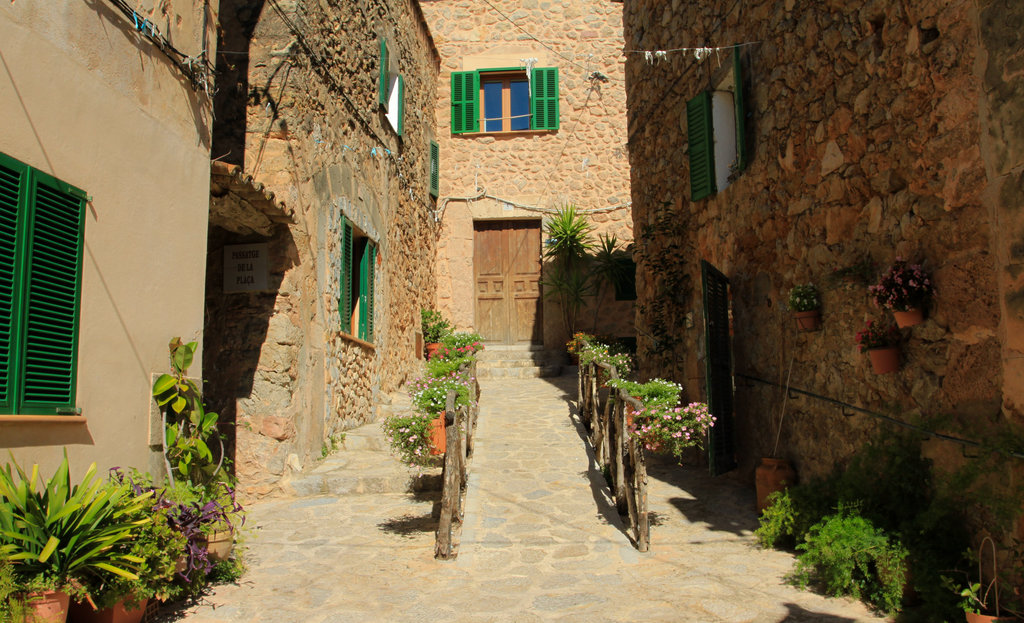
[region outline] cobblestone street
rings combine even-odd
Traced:
[[[606,494],[602,476],[592,467],[570,404],[575,387],[575,375],[553,379],[484,381],[475,458],[472,465],[459,558],[453,562],[434,561],[432,507],[437,495],[384,494],[276,499],[252,505],[249,517],[249,571],[238,585],[221,586],[201,606],[188,609],[183,619],[193,623],[395,621],[692,621],[696,622],[881,621],[859,603],[802,592],[783,583],[793,557],[758,548],[751,533],[756,524],[752,492],[725,478],[712,479],[702,470],[655,462],[650,466],[651,552],[642,555],[632,547]]]

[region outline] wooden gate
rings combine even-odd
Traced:
[[[540,221],[524,221],[479,221],[474,224],[474,266],[476,289],[475,327],[487,342],[503,344],[542,344],[542,308],[540,287],[541,265],[541,232]]]
[[[706,382],[709,411],[716,419],[714,426],[710,429],[708,448],[710,470],[713,476],[735,469],[736,465],[734,441],[732,349],[731,342],[729,280],[708,262],[701,260],[706,350]]]

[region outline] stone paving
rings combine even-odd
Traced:
[[[593,467],[571,407],[575,376],[557,378],[482,381],[483,396],[459,558],[449,562],[433,560],[434,503],[439,494],[375,494],[278,499],[253,504],[247,521],[250,570],[237,585],[220,586],[204,603],[181,614],[190,623],[266,622],[338,623],[350,621],[564,621],[823,622],[882,621],[857,602],[828,598],[787,586],[782,579],[793,564],[790,554],[759,549],[750,533],[756,525],[752,492],[725,478],[711,479],[704,470],[657,463],[650,465],[649,505],[654,517],[649,554],[636,552],[608,498],[602,476]]]

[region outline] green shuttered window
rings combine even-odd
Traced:
[[[342,217],[343,221],[341,269],[339,273],[339,300],[338,304],[341,330],[367,342],[374,342],[375,291],[375,271],[377,252],[376,244],[358,232],[346,218]]]
[[[429,145],[429,157],[430,161],[429,178],[429,191],[430,195],[436,198],[439,196],[439,147],[438,143],[432,140]]]
[[[85,195],[82,191],[0,153],[0,413],[33,415],[65,413],[75,409],[76,371],[83,240]]]
[[[710,92],[702,92],[687,103],[687,131],[690,174],[691,200],[696,201],[716,193],[711,100]]]
[[[389,54],[386,40],[382,38],[380,41],[380,64],[378,82],[378,103],[387,107],[389,91]]]
[[[453,134],[481,132],[480,117],[485,114],[489,120],[488,125],[483,131],[557,130],[559,126],[559,86],[558,69],[554,67],[532,69],[529,82],[529,108],[526,110],[526,70],[513,68],[455,72],[451,73],[451,130]],[[489,85],[501,81],[503,76],[505,84],[485,93],[486,107],[481,99],[481,84]],[[523,86],[522,97],[523,109],[521,113],[517,110],[519,93],[516,82]],[[522,119],[523,126],[518,128],[518,119]],[[527,115],[529,119],[529,128],[525,127]],[[506,102],[497,99],[511,100]]]

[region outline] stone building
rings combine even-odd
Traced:
[[[1021,267],[1024,193],[1024,56],[1018,35],[1024,25],[1024,5],[1008,0],[921,0],[913,3],[764,0],[751,3],[638,0],[624,4],[626,48],[652,52],[628,56],[626,67],[634,224],[637,231],[639,354],[644,374],[673,374],[694,398],[705,396],[706,349],[701,260],[718,269],[728,279],[735,388],[734,447],[727,450],[746,477],[759,457],[771,455],[778,434],[778,455],[793,460],[802,477],[830,471],[863,443],[895,430],[875,417],[809,395],[790,398],[779,430],[786,385],[968,440],[981,440],[1024,424],[1024,322]],[[898,257],[924,264],[938,289],[923,324],[903,331],[902,366],[895,374],[875,375],[854,339],[867,320],[883,320],[888,313],[872,305],[865,287]],[[814,282],[822,293],[823,329],[799,333],[785,305],[791,286]],[[924,450],[940,464],[953,465],[967,460],[960,445],[931,438]],[[865,264],[873,267],[864,283],[832,280],[833,271]],[[730,154],[701,153],[711,145]]]
[[[234,453],[239,481],[250,496],[268,493],[291,471],[307,465],[338,432],[375,419],[374,404],[382,393],[394,391],[416,369],[419,310],[434,301],[435,199],[429,184],[439,57],[416,0],[343,0],[301,1],[225,0],[221,3],[219,74],[213,153],[222,166],[224,186],[215,185],[208,242],[207,323],[203,349],[208,403],[237,427]],[[259,190],[224,195],[232,180]]]
[[[515,344],[562,352],[568,335],[557,304],[541,295],[542,220],[563,205],[575,204],[600,233],[614,235],[623,250],[633,242],[626,144],[622,4],[608,0],[576,0],[569,2],[445,0],[421,0],[443,62],[437,93],[437,142],[440,155],[439,203],[436,217],[440,224],[437,255],[437,306],[461,330],[476,330],[491,344]],[[633,336],[633,295],[608,291],[600,299],[600,313],[594,314],[595,296],[580,316],[577,328],[629,338]]]
[[[107,0],[91,2],[4,2],[0,8],[0,106],[5,122],[0,137],[0,395],[0,442],[21,464],[39,463],[43,474],[50,474],[66,450],[77,478],[93,460],[101,467],[128,466],[155,471],[161,468],[162,425],[150,418],[152,375],[168,371],[168,343],[171,337],[197,338],[202,334],[206,236],[209,200],[213,81],[206,61],[214,55],[217,0],[132,1],[134,12]]]

